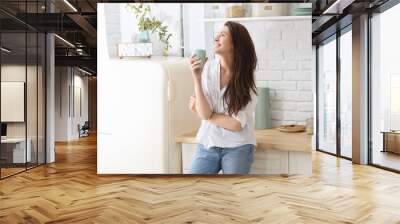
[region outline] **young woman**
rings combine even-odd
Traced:
[[[195,88],[195,93],[189,101],[189,109],[198,115],[202,120],[201,126],[197,134],[198,147],[190,167],[190,174],[211,174],[218,173],[221,169],[224,174],[246,174],[250,172],[256,141],[254,130],[254,113],[257,100],[256,88],[254,78],[254,72],[256,68],[257,60],[253,42],[246,28],[238,23],[227,21],[215,38],[214,45],[215,60],[209,60],[202,66],[201,61],[192,56],[190,62]]]

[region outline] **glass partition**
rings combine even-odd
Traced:
[[[31,151],[26,149],[26,135],[27,131],[26,120],[26,87],[27,68],[26,63],[27,59],[26,36],[25,32],[17,33],[2,33],[1,36],[2,55],[1,60],[1,107],[0,105],[2,130],[1,149],[2,168],[1,173],[3,178],[25,170],[26,168],[26,162],[31,162]]]
[[[0,103],[1,140],[0,149],[0,177],[1,179],[37,166],[37,165],[45,163],[45,77],[46,43],[45,34],[22,22],[13,17],[12,14],[6,14],[0,11],[0,45],[1,49],[0,66],[0,94],[1,92]],[[25,12],[32,13],[40,13],[44,12],[43,7],[45,1],[19,1],[18,3],[1,1],[0,7],[14,8],[17,16],[23,16]]]

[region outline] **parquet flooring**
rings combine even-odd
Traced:
[[[6,177],[20,172],[25,170],[25,167],[21,168],[3,168],[5,167],[1,168],[1,173],[2,177]]]
[[[96,140],[94,136],[73,142],[56,144],[56,163],[39,167],[21,174],[0,181],[0,223],[211,223],[372,223],[400,223],[400,175],[368,166],[354,165],[349,161],[317,152],[313,153],[313,176],[309,178],[297,176],[286,177],[276,176],[258,176],[254,175],[242,176],[161,176],[141,175],[97,176],[96,171]]]

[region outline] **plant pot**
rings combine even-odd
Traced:
[[[148,30],[144,31],[140,31],[139,34],[138,39],[139,43],[148,43],[152,42],[150,40],[150,34]]]

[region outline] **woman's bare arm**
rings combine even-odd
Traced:
[[[207,120],[211,117],[212,111],[212,109],[205,96],[203,90],[201,78],[203,68],[201,64],[201,61],[196,59],[195,57],[191,57],[190,60],[191,68],[194,82],[195,96],[195,105],[196,111],[201,119]]]
[[[207,100],[204,94],[202,86],[201,79],[195,79],[195,99],[196,97],[195,104],[196,112],[198,113],[199,117],[205,120],[207,120],[211,117],[212,111],[210,105]]]

